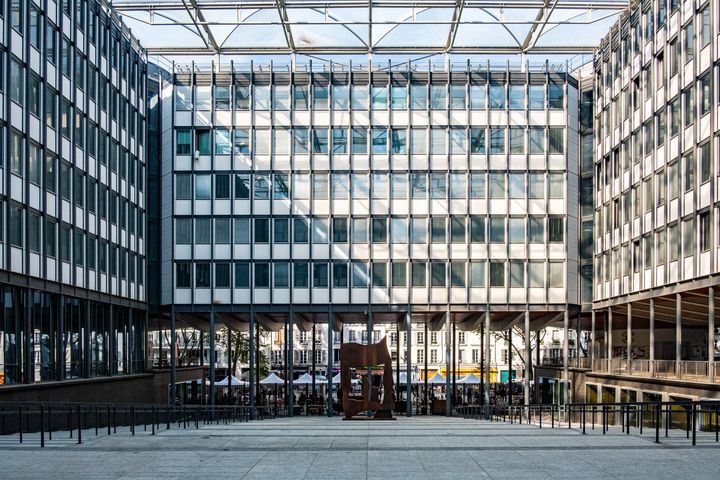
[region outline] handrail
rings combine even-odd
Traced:
[[[714,433],[715,443],[720,443],[720,401],[714,400],[691,401],[675,402],[637,402],[514,405],[459,406],[454,409],[455,416],[472,419],[483,419],[488,421],[524,424],[533,424],[542,429],[544,423],[546,428],[575,427],[585,434],[590,430],[601,429],[604,436],[612,426],[620,426],[622,433],[629,434],[635,428],[642,436],[644,429],[654,434],[656,444],[660,443],[661,431],[664,430],[664,437],[668,439],[670,430],[683,430],[687,439],[692,439],[692,445],[696,446],[698,432]]]
[[[38,440],[40,448],[64,431],[63,438],[76,439],[78,444],[82,442],[83,431],[87,436],[88,430],[96,436],[103,432],[112,435],[124,429],[133,436],[139,428],[154,435],[161,430],[170,430],[175,424],[177,429],[198,428],[202,425],[262,420],[287,416],[286,407],[255,407],[222,405],[216,406],[110,403],[10,401],[1,401],[0,406],[0,436],[17,435],[20,444],[25,442],[30,434]]]

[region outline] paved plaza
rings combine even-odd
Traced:
[[[247,423],[212,425],[195,428],[163,430],[154,436],[140,428],[134,437],[124,431],[112,436],[94,435],[94,431],[83,431],[83,445],[78,445],[63,432],[57,432],[44,450],[32,445],[37,440],[30,435],[22,446],[10,437],[0,437],[0,462],[3,479],[58,478],[136,478],[335,479],[380,479],[403,478],[419,479],[492,478],[578,478],[689,479],[716,478],[720,467],[720,449],[713,436],[701,436],[697,447],[691,447],[683,432],[677,432],[657,445],[652,435],[626,435],[615,429],[603,436],[598,429],[586,435],[575,429],[562,428],[550,429],[533,426],[439,417],[400,418],[396,421],[343,421],[339,418],[298,417]]]

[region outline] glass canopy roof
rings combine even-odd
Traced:
[[[629,0],[366,0],[261,0],[247,1],[213,0],[116,0],[111,3],[150,55],[283,55],[287,54],[384,55],[417,54],[576,54],[593,51],[619,16],[629,7]]]

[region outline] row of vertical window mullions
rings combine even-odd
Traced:
[[[111,65],[119,71],[121,77],[139,85],[141,93],[143,88],[142,82],[136,82],[140,67],[138,53],[130,48],[131,43],[124,36],[121,41],[110,41],[110,38],[121,36],[118,28],[105,13],[102,5],[98,2],[88,2],[76,0],[74,16],[70,11],[63,8],[63,12],[71,20],[71,24],[83,32],[87,32],[87,41],[94,45],[97,39],[101,39],[99,53],[110,59]],[[39,51],[41,50],[42,21],[45,20],[45,56],[55,64],[57,30],[53,20],[43,14],[38,6],[28,2],[29,6],[28,33],[31,45]],[[23,0],[10,0],[10,23],[14,30],[23,35],[25,31],[25,26],[24,4]],[[65,0],[63,5],[69,2]]]
[[[98,213],[101,219],[108,219],[108,202],[110,213],[109,217],[112,224],[117,224],[122,230],[127,228],[130,234],[137,234],[141,239],[144,234],[144,209],[131,200],[111,190],[109,186],[104,185],[66,162],[60,161],[60,191],[62,200],[73,201],[77,207],[87,207],[87,212],[93,214]],[[40,187],[42,170],[39,165],[41,152],[39,147],[30,142],[30,153],[27,157],[28,167],[28,181]],[[22,177],[23,171],[22,138],[16,134],[12,134],[10,148],[10,164],[11,172]],[[55,163],[59,160],[55,157],[50,155],[46,157],[45,172],[45,183],[49,192],[56,193]]]
[[[547,154],[554,155],[564,153],[565,127],[530,126],[526,127],[476,126],[453,128],[429,128],[414,128],[357,128],[266,128],[237,128],[232,131],[228,128],[217,128],[177,129],[175,155],[182,156],[195,154],[206,156],[213,155],[267,155],[271,153],[278,155],[328,154],[343,155],[351,153],[355,155],[385,155],[389,153],[397,155],[425,155],[429,153],[433,155],[496,154]],[[214,150],[211,144],[214,132]]]
[[[116,307],[111,323],[108,314],[108,305],[97,302],[90,302],[89,314],[84,300],[65,296],[61,302],[58,295],[39,291],[30,291],[26,296],[20,288],[7,286],[0,290],[1,308],[5,322],[0,322],[0,335],[7,340],[0,344],[0,366],[4,371],[4,384],[60,380],[84,376],[89,377],[139,372],[145,369],[142,360],[144,349],[142,344],[144,317],[121,307]],[[29,348],[31,352],[39,351],[37,355],[25,355],[25,339],[29,339]],[[28,324],[25,320],[29,300]],[[86,330],[90,332],[87,340],[84,334]],[[90,371],[85,368],[89,363]]]
[[[253,244],[270,244],[285,244],[289,244],[292,237],[292,244],[308,244],[312,238],[312,244],[327,244],[331,239],[333,244],[362,243],[385,244],[406,244],[420,244],[433,243],[446,243],[448,238],[452,244],[484,243],[487,237],[491,243],[564,243],[564,217],[560,215],[500,216],[472,216],[370,217],[293,217],[274,218],[224,217],[175,217],[175,245],[208,245],[239,244],[249,244],[252,236]],[[231,221],[233,226],[234,239],[231,239]],[[193,223],[195,233],[193,241]]]
[[[696,251],[700,253],[708,252],[711,247],[711,236],[713,228],[709,210],[697,215],[697,223],[695,216],[674,222],[653,233],[645,234],[640,238],[605,251],[597,257],[596,270],[604,274],[597,277],[607,281],[639,272],[642,268],[647,269],[664,265],[668,262],[676,262],[682,259],[692,258]]]
[[[700,96],[695,96],[696,85],[694,84],[679,93],[677,97],[669,101],[667,107],[664,106],[657,110],[654,116],[639,126],[631,133],[637,154],[642,153],[643,145],[645,155],[649,155],[656,149],[664,145],[667,134],[674,137],[680,134],[680,127],[687,128],[695,124],[697,113],[701,119],[709,114],[712,106],[712,71],[698,79]],[[597,136],[601,138],[610,134],[611,129],[607,128],[605,133],[599,130]],[[619,109],[614,99],[613,104],[606,107],[605,112],[609,112],[611,107]],[[643,141],[637,140],[641,135],[645,137]],[[627,112],[625,118],[629,118],[629,112]],[[682,120],[681,117],[681,105],[682,107]],[[626,139],[623,144],[628,143]]]
[[[8,243],[16,248],[26,248],[31,252],[45,255],[50,258],[57,258],[61,261],[102,273],[107,273],[109,268],[110,275],[131,281],[142,285],[144,281],[143,257],[128,249],[86,233],[65,223],[43,218],[40,214],[26,211],[20,206],[8,203]],[[23,212],[27,215],[27,230],[23,226]],[[26,242],[22,242],[24,231]]]
[[[655,208],[660,208],[666,204],[666,191],[671,200],[678,198],[682,192],[687,193],[710,181],[712,174],[711,142],[703,142],[698,149],[700,153],[698,160],[694,153],[688,153],[680,158],[671,162],[664,168],[655,172],[649,177],[615,196],[609,201],[598,207],[601,217],[598,222],[598,227],[612,225],[616,228],[639,216],[643,212],[648,212]],[[696,171],[699,163],[699,175],[696,180]],[[681,180],[683,186],[681,190]]]
[[[680,64],[681,49],[679,45],[681,38],[685,55],[685,63],[691,61],[695,55],[696,40],[700,40],[700,49],[707,47],[712,41],[712,21],[709,5],[704,5],[696,12],[699,20],[700,33],[696,36],[694,27],[695,17],[686,20],[685,25],[681,26],[681,30],[675,38],[671,38],[668,42],[673,49],[673,57],[677,57],[676,66]],[[613,71],[616,78],[621,74],[620,61],[616,60],[622,52],[622,65],[626,67],[629,63],[630,41],[634,40],[632,51],[636,55],[641,53],[641,46],[639,42],[643,36],[638,32],[642,25],[638,18],[632,28],[628,32],[623,42],[618,42],[619,50],[612,50],[613,62],[605,62],[603,67],[605,74],[603,78],[606,86],[612,84]],[[646,31],[644,37],[646,41],[654,40],[652,25],[652,10],[644,12],[646,19]],[[658,21],[658,32],[665,24],[664,10],[658,9],[658,15],[662,14],[662,22]],[[671,71],[677,71],[677,68],[671,68]]]
[[[87,86],[86,95],[98,104],[101,109],[108,111],[108,106],[112,118],[116,119],[119,112],[121,128],[127,128],[132,136],[138,139],[138,144],[143,144],[142,138],[143,126],[142,122],[134,122],[132,112],[136,111],[125,92],[110,83],[109,78],[101,75],[100,70],[92,65],[88,65],[84,55],[73,48],[70,42],[63,35],[61,43],[61,72],[68,80],[72,78],[75,86],[79,88]],[[49,23],[46,36],[53,35],[46,46],[45,56],[51,63],[55,64],[55,43],[54,36],[57,32]],[[138,93],[138,98],[142,98],[144,91],[144,84],[137,75],[138,68],[132,68],[134,79],[130,79],[129,84],[130,89],[134,88]],[[40,88],[31,91],[30,105],[36,107],[33,113],[39,117]],[[54,114],[55,109],[48,99],[51,94],[49,89],[46,89],[46,115]],[[18,82],[19,78],[10,83],[18,90],[24,82]],[[54,126],[54,119],[47,122]],[[124,121],[125,118],[131,118],[130,122]],[[99,90],[99,102],[96,94]],[[34,75],[30,75],[31,79],[35,79]],[[121,72],[123,79],[126,76]],[[73,76],[73,63],[75,76]],[[136,65],[136,61],[131,64]],[[15,75],[12,71],[10,75]],[[18,102],[21,106],[23,102]]]
[[[483,199],[488,196],[492,199],[545,199],[560,199],[565,199],[565,173],[547,172],[510,173],[489,171],[489,173],[381,173],[360,174],[338,173],[296,173],[291,175],[283,173],[270,174],[190,173],[175,173],[175,200],[220,200],[227,199],[246,200],[252,198],[256,200],[285,200],[291,198],[298,200],[311,199],[315,200],[340,199],[373,199],[377,200],[396,199]],[[230,188],[234,184],[234,193]],[[234,174],[234,182],[230,180]]]
[[[235,110],[248,110],[263,111],[311,110],[349,110],[388,110],[388,96],[390,110],[428,110],[428,104],[431,110],[463,110],[467,109],[522,110],[528,108],[532,110],[564,109],[564,84],[551,82],[547,84],[536,85],[480,84],[431,84],[429,91],[426,84],[419,84],[382,86],[374,85],[311,85],[275,86],[265,85],[240,85],[191,86],[175,85],[175,111],[195,110],[199,111],[230,110],[233,105]]]
[[[635,165],[640,162],[642,155],[638,155],[644,144],[646,156],[654,152],[654,148],[658,148],[665,143],[665,130],[664,111],[655,117],[655,123],[651,120],[645,123],[642,130],[644,137],[644,142],[640,142],[641,129],[639,128],[626,140],[616,147],[598,163],[597,175],[598,179],[598,189],[610,184],[610,176],[617,179],[622,171],[627,171],[630,167],[630,158],[634,158]],[[676,109],[679,99],[671,102],[667,110],[670,118],[671,136],[676,138],[680,133],[679,107]],[[683,94],[686,103],[692,106],[686,110],[684,125],[687,128],[695,123],[694,96],[694,89],[692,88]],[[707,156],[703,155],[703,165],[702,172],[707,172],[709,178],[710,157],[708,152]],[[710,102],[702,103],[702,117],[710,113]],[[653,136],[653,125],[657,126],[658,133],[657,137]],[[630,156],[631,143],[636,155]],[[686,157],[692,156],[692,153],[685,153]],[[654,145],[653,138],[657,138],[656,146]]]
[[[195,278],[195,288],[231,289],[231,267],[234,266],[234,288],[241,289],[271,287],[271,271],[272,269],[272,288],[290,288],[291,272],[293,288],[310,288],[312,279],[312,288],[354,288],[387,287],[406,288],[448,287],[459,287],[492,288],[496,287],[527,288],[560,288],[564,287],[565,263],[561,261],[548,262],[519,260],[503,261],[491,261],[466,262],[424,261],[398,262],[300,262],[296,261],[254,262],[176,262],[175,283],[177,289],[187,289],[193,287],[193,267]],[[489,282],[486,282],[486,264],[489,271]],[[214,265],[214,283],[212,279],[212,269]],[[468,274],[470,282],[465,281]]]

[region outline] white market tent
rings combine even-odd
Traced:
[[[293,385],[308,385],[313,383],[313,377],[309,373],[305,373],[297,379],[293,381]],[[327,377],[320,375],[316,375],[315,380],[316,384],[321,384],[319,383],[327,382]]]
[[[456,381],[457,384],[466,384],[464,385],[478,384],[482,383],[482,379],[474,374],[472,373],[471,373],[467,375]]]
[[[427,383],[430,384],[437,385],[441,385],[439,384],[445,385],[447,381],[445,377],[441,375],[439,371],[434,375],[428,379]]]
[[[246,386],[250,384],[245,381],[241,380],[234,376],[231,376],[230,381],[230,386],[236,387],[241,386]],[[216,387],[228,387],[228,376],[223,379],[215,382]],[[206,385],[210,385],[210,381],[206,379]]]
[[[258,383],[265,385],[275,385],[284,384],[285,380],[281,378],[273,372],[265,378],[259,381],[261,382]]]

